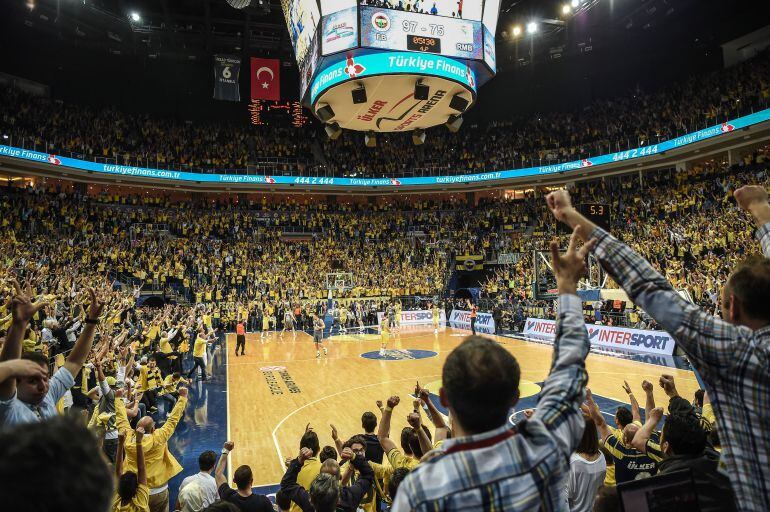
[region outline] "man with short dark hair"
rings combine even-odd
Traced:
[[[301,468],[296,478],[299,485],[308,490],[312,482],[321,470],[321,463],[318,458],[318,454],[320,450],[320,445],[318,435],[313,431],[311,426],[307,423],[306,429],[300,441],[300,449],[306,448],[310,451],[310,455],[301,461]],[[291,506],[291,512],[299,512],[300,508],[296,502]]]
[[[252,493],[253,477],[251,469],[248,465],[242,465],[236,469],[233,476],[233,480],[236,485],[236,490],[232,489],[228,484],[224,473],[229,453],[234,449],[234,443],[230,441],[224,443],[219,460],[216,467],[215,476],[219,497],[223,500],[234,504],[243,512],[273,512],[272,504],[266,496]]]
[[[15,426],[0,431],[0,482],[2,501],[1,510],[16,511],[106,511],[111,503],[114,486],[113,477],[92,433],[71,417],[57,417],[47,421]]]
[[[728,278],[721,295],[721,319],[684,300],[664,277],[642,257],[578,212],[573,206],[566,190],[554,191],[547,196],[547,204],[556,219],[573,227],[580,227],[581,238],[597,240],[593,253],[608,273],[626,292],[632,300],[673,336],[703,380],[714,410],[723,447],[722,458],[733,485],[739,510],[763,512],[770,510],[770,434],[767,417],[770,406],[770,374],[767,370],[767,362],[770,358],[770,232],[770,205],[765,187],[755,186],[742,186],[733,193],[738,206],[753,217],[764,256],[752,258],[737,268]]]
[[[585,359],[589,351],[589,338],[583,321],[581,300],[577,295],[577,282],[585,270],[585,259],[593,241],[577,249],[578,232],[572,234],[566,254],[560,254],[556,240],[551,243],[553,267],[559,293],[559,310],[551,371],[543,385],[536,412],[512,429],[508,422],[509,412],[519,399],[520,368],[514,356],[499,344],[487,338],[471,335],[447,357],[442,374],[441,403],[448,408],[453,421],[453,438],[445,441],[441,447],[442,453],[416,467],[401,483],[392,508],[394,512],[435,510],[437,503],[442,510],[481,510],[493,507],[498,510],[562,510],[565,504],[564,482],[569,470],[568,459],[580,442],[585,425],[580,407],[587,378]]]
[[[184,489],[190,484],[196,485],[195,494],[200,496],[200,508],[204,508],[213,503],[218,499],[218,491],[215,479],[211,474],[216,464],[216,452],[209,450],[201,453],[198,460],[199,464],[199,473],[187,477],[181,482],[178,495],[180,504],[176,507],[184,511],[185,494]]]
[[[365,434],[362,435],[366,442],[366,459],[373,462],[382,463],[384,452],[375,432],[377,425],[377,416],[372,412],[368,411],[362,414],[361,423]]]
[[[703,428],[701,420],[693,410],[674,413],[670,409],[660,436],[660,443],[656,443],[649,439],[662,417],[663,413],[662,408],[654,408],[644,424],[633,439],[633,446],[658,461],[658,473],[663,474],[683,470],[691,470],[701,512],[730,512],[736,510],[734,494],[728,476],[719,470],[719,453],[707,445],[707,433]]]

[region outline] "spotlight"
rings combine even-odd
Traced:
[[[533,34],[538,31],[538,26],[536,22],[530,22],[529,24],[528,22],[526,29],[527,29],[527,33],[532,34]]]
[[[569,4],[564,4],[562,7],[562,14],[566,15],[570,13],[572,8],[571,7]]]
[[[414,95],[414,99],[419,100],[427,100],[429,96],[429,86],[422,83],[422,80],[417,80],[419,81],[415,84]]]
[[[579,5],[580,4],[580,0],[571,0],[571,7],[573,8],[577,8]]]
[[[327,104],[325,104],[316,110],[316,115],[321,121],[325,123],[331,120],[335,115],[334,110]]]
[[[130,19],[135,22],[139,22],[141,21],[141,17],[138,12],[134,11],[130,13]]]
[[[342,135],[342,130],[338,123],[334,122],[326,125],[325,130],[329,139],[334,140],[338,139]]]
[[[512,32],[513,36],[516,37],[520,35],[522,31],[521,27],[518,25],[517,25],[513,27]]]
[[[412,132],[412,141],[414,145],[421,145],[425,142],[426,136],[425,131],[421,129],[417,129]]]
[[[371,131],[369,131],[369,132],[365,134],[365,143],[366,147],[376,147],[377,141],[375,132]]]
[[[462,113],[466,110],[469,104],[469,101],[465,99],[458,93],[453,96],[450,102],[449,107],[452,109]]]
[[[367,102],[367,96],[365,88],[362,84],[359,87],[351,91],[352,96],[352,100],[354,104],[362,104]]]
[[[458,132],[463,122],[462,116],[458,115],[451,115],[448,119],[446,125],[449,131],[453,133]]]

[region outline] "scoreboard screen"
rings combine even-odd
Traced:
[[[448,57],[482,60],[484,55],[482,21],[440,16],[410,11],[391,10],[363,5],[360,9],[360,22],[361,46],[397,51],[422,51],[441,54]]]

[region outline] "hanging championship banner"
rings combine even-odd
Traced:
[[[214,99],[218,100],[240,102],[239,81],[239,77],[241,62],[240,57],[231,55],[214,55]]]

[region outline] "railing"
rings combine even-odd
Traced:
[[[317,177],[362,177],[373,178],[451,176],[520,168],[556,164],[590,158],[600,155],[646,147],[768,108],[770,102],[766,99],[734,103],[729,110],[723,108],[719,116],[699,116],[677,122],[676,129],[669,133],[618,139],[613,141],[601,140],[581,144],[563,156],[558,154],[563,147],[559,145],[541,148],[537,157],[522,156],[518,155],[501,160],[492,168],[459,169],[449,164],[434,163],[386,173],[376,168],[363,167],[343,169],[333,165],[318,164],[304,158],[270,157],[260,157],[257,161],[247,164],[246,168],[216,168],[161,162],[156,159],[127,155],[107,157],[68,151],[46,142],[39,142],[33,137],[16,134],[12,131],[1,136],[0,144],[106,164],[125,165],[165,170],[193,172],[204,174],[228,174],[243,175],[266,174],[278,176]],[[483,133],[477,134],[483,138]]]

